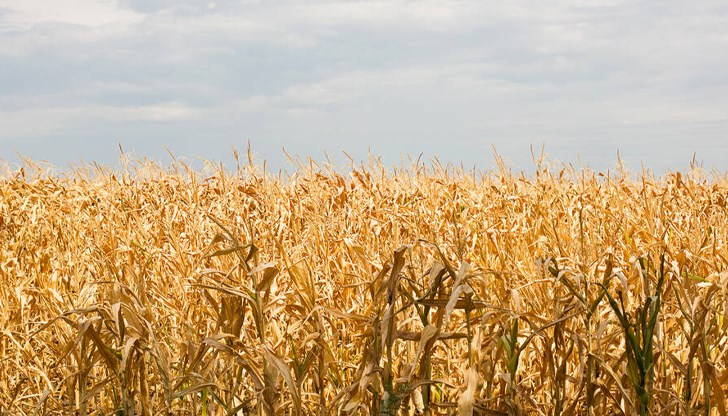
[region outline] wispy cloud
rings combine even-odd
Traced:
[[[101,0],[67,0],[59,1],[27,0],[20,1],[8,0],[0,0],[0,8],[6,10],[2,17],[2,28],[28,29],[35,25],[47,23],[55,23],[77,25],[87,27],[96,27],[113,24],[127,25],[140,22],[143,18],[142,14],[120,7],[115,1]]]

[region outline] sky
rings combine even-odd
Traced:
[[[189,161],[212,160],[231,164],[233,146],[244,152],[250,142],[255,157],[273,169],[286,168],[286,153],[323,161],[327,155],[336,163],[346,160],[342,151],[359,161],[373,154],[392,166],[416,157],[486,170],[493,165],[493,148],[515,169],[532,170],[532,152],[544,148],[549,159],[600,170],[614,168],[618,156],[634,171],[643,166],[658,173],[687,169],[694,156],[707,169],[728,171],[728,1],[608,0],[495,0],[231,1],[153,0],[0,0],[0,160],[10,163],[29,158],[62,167],[86,161],[116,166],[122,149],[129,154],[165,163],[171,154]]]

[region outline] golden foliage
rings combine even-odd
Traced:
[[[197,174],[178,161],[171,169],[143,162],[120,174],[88,166],[65,176],[26,173],[27,167],[5,175],[0,188],[0,414],[196,414],[543,414],[726,414],[728,330],[728,241],[727,183],[724,177],[707,178],[698,171],[632,178],[621,169],[608,174],[539,165],[532,177],[513,173],[501,166],[482,175],[441,166],[387,169],[375,162],[341,172],[312,163],[287,176],[265,174],[251,165],[232,173],[219,169]],[[645,315],[657,324],[643,326]]]

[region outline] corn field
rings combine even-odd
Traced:
[[[239,161],[234,171],[212,165],[195,171],[179,160],[168,167],[137,160],[118,172],[94,164],[56,175],[31,162],[4,173],[0,185],[0,415],[723,415],[728,414],[728,177],[694,170],[656,176],[647,171],[635,175],[619,165],[612,171],[598,172],[538,161],[532,173],[514,173],[496,156],[496,168],[486,172],[468,171],[436,162],[388,168],[375,159],[342,169],[300,161],[292,174],[270,173],[252,161]]]

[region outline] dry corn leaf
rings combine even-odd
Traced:
[[[288,365],[277,355],[270,348],[266,346],[264,350],[266,360],[270,362],[283,377],[288,388],[288,392],[291,396],[293,405],[294,414],[300,414],[301,408],[301,398],[296,384],[293,379],[291,371]]]
[[[476,368],[470,368],[466,369],[464,376],[463,390],[458,401],[458,408],[459,406],[458,414],[461,416],[472,416],[474,411],[476,400],[479,393],[478,389],[481,378]]]

